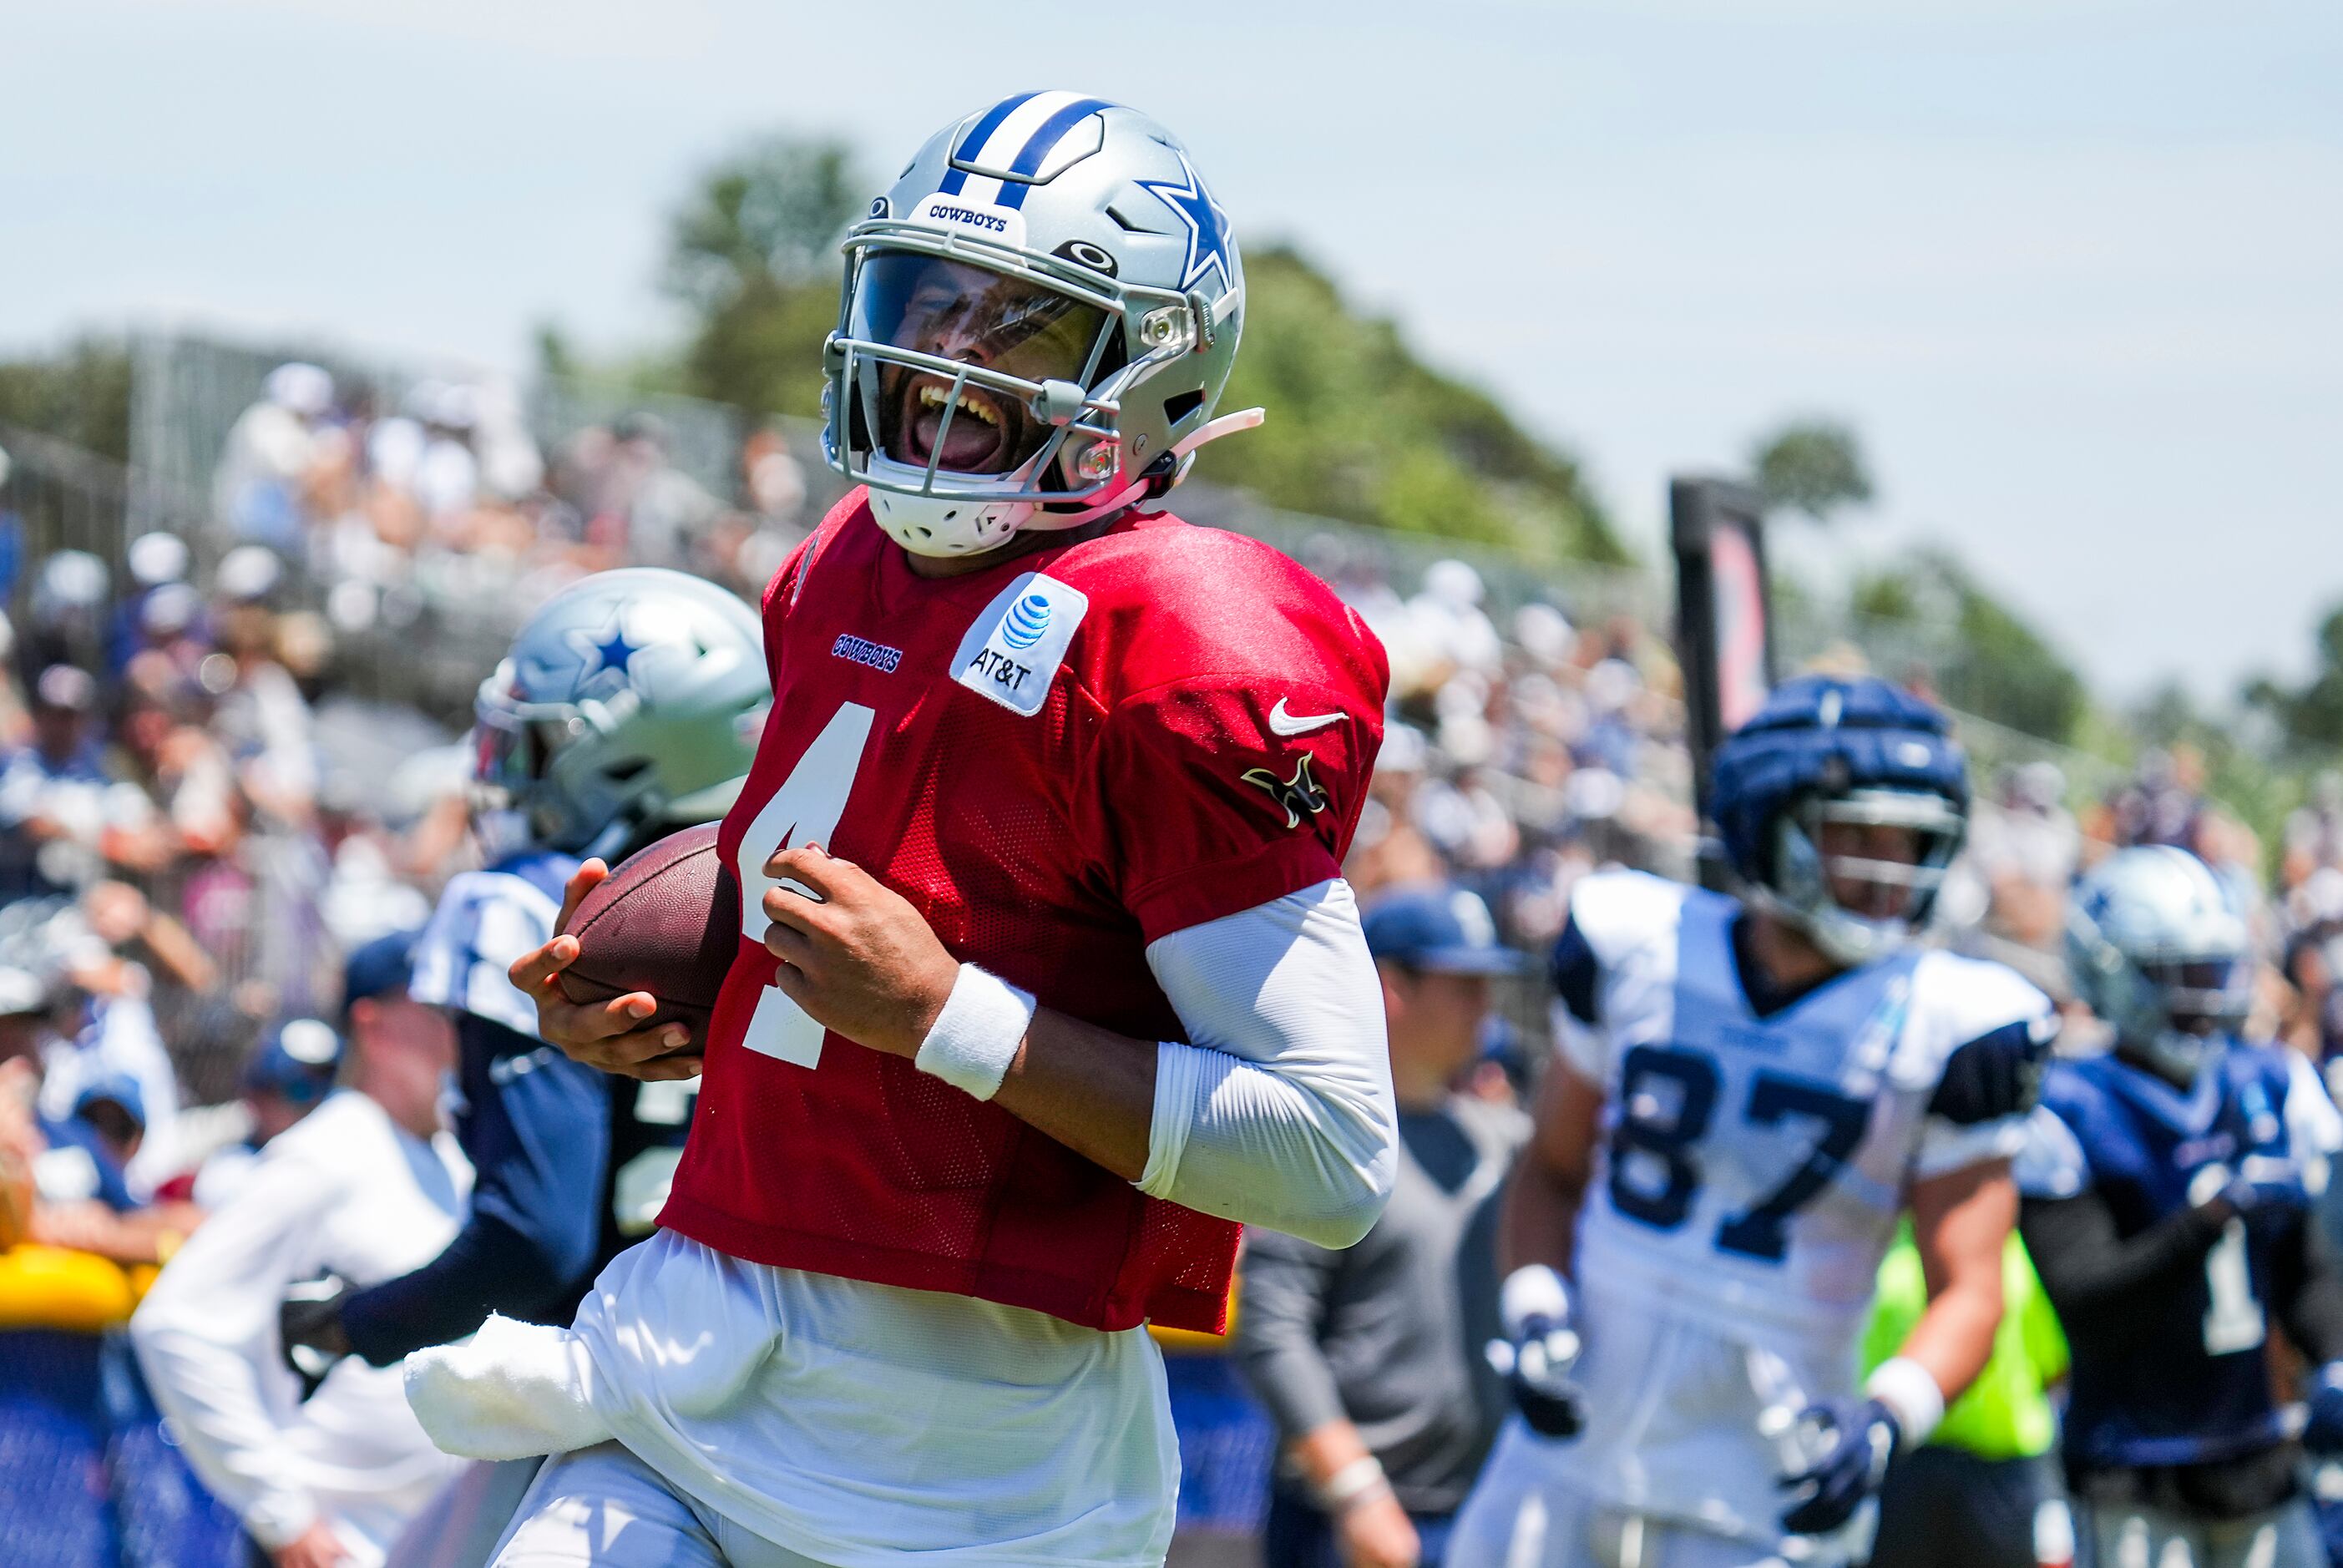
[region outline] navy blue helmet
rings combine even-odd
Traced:
[[[1845,965],[1865,961],[1893,949],[1926,920],[1946,869],[1963,842],[1969,796],[1966,760],[1941,712],[1925,701],[1877,678],[1809,675],[1777,687],[1759,712],[1721,745],[1715,758],[1712,807],[1728,861],[1753,898],[1798,924],[1826,955]]]

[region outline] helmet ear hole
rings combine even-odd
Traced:
[[[1168,424],[1175,427],[1201,408],[1204,401],[1204,393],[1201,390],[1191,390],[1164,399],[1163,407]]]

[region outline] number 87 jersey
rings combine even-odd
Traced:
[[[1622,1504],[1765,1533],[1779,1507],[1779,1457],[1755,1435],[1767,1406],[1845,1394],[1878,1268],[1911,1182],[2016,1153],[2054,1018],[2046,997],[2005,967],[1911,946],[1768,1007],[1753,1000],[1735,950],[1736,900],[1637,873],[1608,873],[1581,881],[1555,962],[1562,1051],[1572,1068],[1604,1091],[1604,1132],[1575,1235],[1590,1426],[1573,1462],[1594,1490]]]

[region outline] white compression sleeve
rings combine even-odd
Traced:
[[[1166,935],[1147,949],[1151,967],[1193,1042],[1161,1044],[1149,1160],[1138,1184],[1142,1191],[1209,1213],[1284,1231],[1330,1247],[1350,1246],[1370,1229],[1389,1193],[1396,1165],[1395,1118],[1379,977],[1366,949],[1354,896],[1338,878],[1236,914]]]

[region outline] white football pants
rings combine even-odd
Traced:
[[[675,1493],[655,1472],[614,1441],[548,1460],[520,1506],[513,1526],[494,1559],[494,1568],[826,1568],[822,1564],[742,1531],[712,1512]]]

